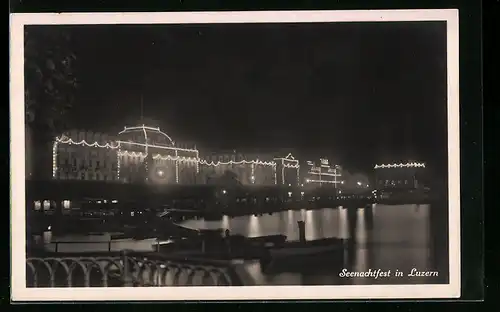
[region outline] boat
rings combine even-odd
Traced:
[[[344,254],[344,241],[336,238],[328,238],[304,242],[296,241],[289,242],[269,248],[265,254],[260,260],[260,264],[261,268],[264,273],[293,272],[308,270],[316,270],[322,267],[336,265],[343,262]]]
[[[128,238],[121,233],[90,233],[87,235],[70,235],[57,237],[53,237],[44,243],[44,250],[48,252],[67,253],[72,253],[117,252],[123,250],[130,250],[138,252],[153,252],[157,243],[157,238],[150,238],[139,240]]]
[[[283,257],[306,256],[313,256],[328,252],[337,251],[343,249],[344,245],[342,240],[334,238],[325,238],[327,239],[322,239],[304,242],[296,241],[288,242],[269,248],[270,256],[273,258]]]

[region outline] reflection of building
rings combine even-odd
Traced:
[[[305,178],[305,183],[309,185],[324,186],[329,186],[337,188],[340,183],[342,183],[341,177],[342,175],[342,168],[338,165],[331,165],[328,159],[321,158],[319,163],[312,161],[307,161],[307,172]]]
[[[374,167],[376,174],[376,189],[415,189],[421,186],[419,182],[424,179],[425,163],[410,162],[412,163],[387,164],[377,165]]]
[[[283,158],[275,158],[273,154],[238,153],[234,151],[227,153],[206,153],[201,157],[195,146],[183,146],[176,143],[165,133],[158,128],[143,126],[127,127],[115,136],[110,136],[105,134],[73,130],[64,134],[54,140],[53,149],[52,177],[56,179],[113,181],[124,183],[185,184],[203,184],[210,183],[225,174],[229,171],[236,176],[237,182],[246,185],[271,185],[275,184],[286,185],[298,185],[300,180],[299,162],[290,154]]]

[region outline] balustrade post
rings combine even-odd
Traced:
[[[123,264],[122,278],[122,282],[124,287],[132,287],[133,283],[132,272],[131,272],[129,259],[128,252],[127,250],[122,250],[121,252],[120,250],[122,264]]]
[[[305,243],[306,241],[305,224],[305,222],[303,221],[297,221],[298,225],[299,235],[299,240],[301,243]]]

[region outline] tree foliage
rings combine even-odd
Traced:
[[[51,138],[56,133],[64,129],[65,115],[72,106],[74,101],[74,94],[77,86],[77,82],[74,72],[75,55],[71,52],[71,38],[66,30],[49,27],[38,26],[31,28],[27,27],[24,32],[25,80],[25,111],[26,122],[37,136],[44,135]]]

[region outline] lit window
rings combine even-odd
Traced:
[[[48,200],[44,200],[43,204],[43,208],[44,210],[48,210],[49,209],[51,205],[50,206],[50,201]]]
[[[40,210],[41,208],[41,202],[39,201],[35,201],[34,204],[34,209],[36,210]]]
[[[70,201],[68,200],[63,200],[63,208],[65,209],[69,209],[70,207]]]

